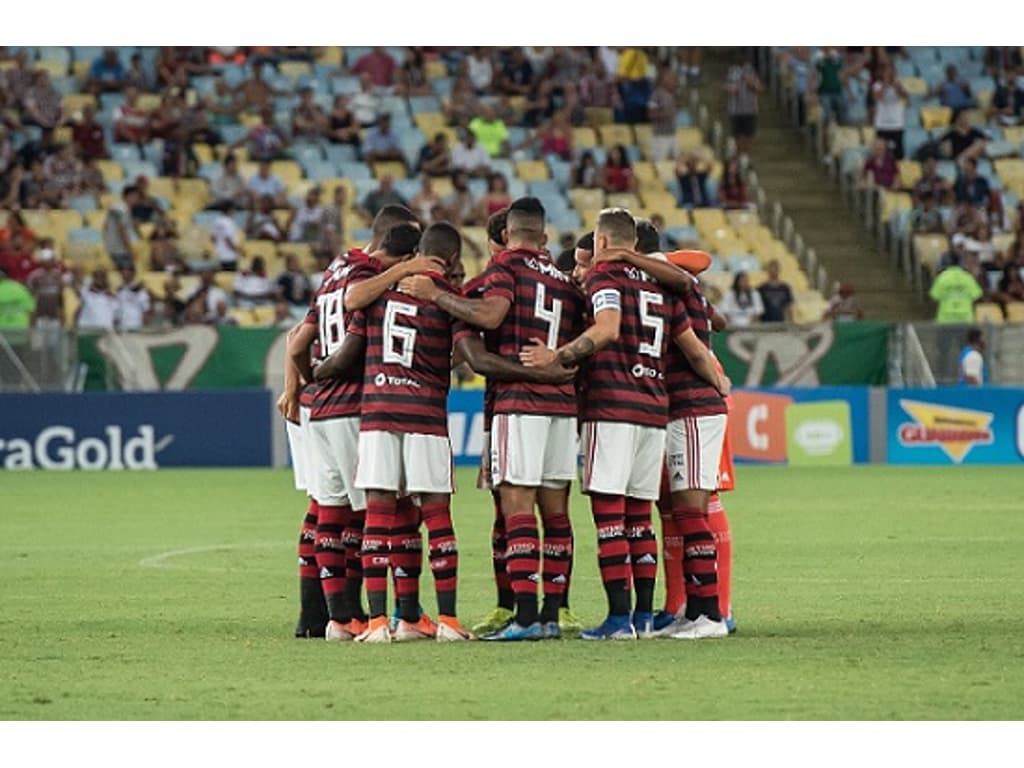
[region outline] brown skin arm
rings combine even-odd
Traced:
[[[595,322],[573,341],[556,350],[548,349],[540,339],[533,339],[533,346],[524,347],[520,352],[520,359],[526,366],[543,368],[558,363],[567,366],[574,366],[619,339],[621,324],[621,310],[605,309],[596,315]]]
[[[640,254],[624,248],[609,248],[595,255],[595,262],[614,261],[624,261],[642,270],[666,287],[678,294],[684,294],[689,292],[693,283],[693,276],[686,270],[671,263]]]
[[[404,279],[399,285],[399,290],[421,300],[432,302],[451,316],[482,329],[493,330],[500,326],[512,304],[505,298],[493,296],[482,299],[470,299],[451,293],[440,288],[429,277],[417,276]]]
[[[696,373],[717,389],[722,396],[727,396],[730,391],[731,383],[727,376],[718,373],[713,359],[709,351],[693,332],[691,327],[675,338],[677,344],[687,358]]]
[[[429,257],[417,257],[394,264],[383,272],[375,276],[348,286],[345,292],[344,301],[344,310],[353,311],[367,307],[383,294],[389,287],[409,276],[429,271],[444,271],[444,265],[441,260]]]
[[[711,316],[710,318],[712,330],[718,332],[725,330],[728,325],[728,322],[726,317],[717,311],[715,307],[711,306]]]
[[[331,379],[340,378],[354,374],[362,368],[366,346],[366,340],[364,336],[350,333],[346,335],[340,348],[314,369],[313,378],[317,382]]]
[[[312,373],[309,356],[310,347],[318,332],[313,325],[303,322],[298,325],[288,337],[287,354],[302,380],[307,382],[312,381]]]
[[[540,368],[530,368],[487,351],[483,341],[478,336],[461,338],[455,347],[456,359],[461,357],[474,372],[494,381],[523,381],[544,384],[556,384],[565,383],[572,380],[576,373],[576,367],[566,367],[556,363],[548,367]]]

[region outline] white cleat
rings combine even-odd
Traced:
[[[475,639],[473,635],[459,625],[454,625],[450,624],[442,618],[437,622],[436,640],[439,642],[455,642],[471,640]]]
[[[674,639],[700,639],[723,638],[728,637],[728,629],[724,621],[714,621],[702,614],[695,620],[683,620],[674,631],[667,636]]]
[[[386,622],[375,628],[369,628],[355,638],[355,642],[362,643],[389,643],[393,640],[391,634]]]
[[[430,634],[422,630],[418,624],[414,624],[400,619],[392,635],[392,639],[396,642],[404,642],[422,640],[429,640],[434,638]]]
[[[332,620],[328,622],[325,633],[325,640],[331,642],[344,642],[354,640],[356,636],[348,630],[348,625]]]

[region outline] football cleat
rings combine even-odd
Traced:
[[[356,636],[365,631],[365,627],[361,627],[359,632],[353,631],[352,625],[356,622],[351,622],[344,624],[336,620],[332,620],[328,622],[325,632],[325,640],[330,641],[342,642],[354,640]]]
[[[724,620],[729,634],[733,634],[737,631],[737,627],[735,619],[731,612]]]
[[[580,637],[585,640],[637,640],[637,635],[629,616],[608,616],[601,625],[581,632]]]
[[[371,618],[368,626],[366,630],[355,638],[355,642],[364,643],[390,643],[392,638],[386,617],[381,617]]]
[[[544,638],[544,634],[542,626],[539,621],[524,627],[513,621],[498,631],[482,636],[480,640],[491,641],[529,641],[540,640]]]
[[[668,637],[675,639],[700,639],[723,638],[728,636],[728,630],[724,621],[715,621],[702,614],[694,620],[688,620],[684,619]]]
[[[676,623],[678,616],[665,610],[659,610],[653,615],[654,629],[657,633]]]
[[[564,607],[559,609],[559,618],[558,623],[562,634],[569,636],[578,634],[583,630],[583,626],[579,619],[572,613],[570,609]]]
[[[478,636],[495,632],[505,627],[513,618],[513,611],[499,606],[495,608],[482,620],[472,627],[472,632]]]
[[[439,642],[452,642],[470,640],[475,639],[474,635],[463,628],[459,621],[454,617],[441,615],[436,626],[436,640]]]
[[[395,630],[391,633],[394,641],[399,642],[434,639],[436,631],[431,628],[423,627],[421,620],[415,623],[411,623],[400,619]]]
[[[654,622],[654,614],[645,612],[634,612],[632,619],[632,624],[639,639],[651,639],[657,637]]]
[[[543,635],[542,639],[560,639],[562,636],[561,628],[558,622],[554,621],[542,623],[542,631]]]

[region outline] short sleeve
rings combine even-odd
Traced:
[[[515,278],[508,264],[500,260],[495,260],[483,274],[482,298],[489,298],[493,296],[503,298],[512,303],[515,298]]]
[[[669,319],[671,331],[671,339],[675,339],[688,330],[691,326],[686,308],[685,302],[677,296],[667,292],[664,296],[668,299]]]
[[[366,313],[362,310],[358,310],[349,314],[347,324],[345,328],[346,335],[354,335],[366,338]]]
[[[594,269],[588,274],[585,285],[588,299],[594,316],[602,311],[612,309],[620,311],[622,305],[621,292],[617,283],[611,275],[600,269]]]

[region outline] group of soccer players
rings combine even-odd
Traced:
[[[446,223],[422,227],[408,208],[387,205],[374,219],[370,245],[338,255],[327,269],[306,318],[289,332],[284,391],[277,405],[287,421],[297,485],[310,496],[299,542],[301,612],[296,635],[379,643],[420,639],[517,641],[559,638],[576,624],[567,606],[574,551],[568,499],[582,449],[582,490],[590,497],[608,613],[601,625],[580,632],[582,639],[707,638],[727,636],[729,533],[717,491],[731,487],[732,473],[724,446],[729,382],[710,351],[712,330],[723,325],[693,277],[709,262],[702,252],[659,253],[657,230],[625,209],[602,210],[593,233],[578,243],[573,264],[557,263],[546,250],[545,213],[538,199],[520,198],[487,222],[491,261],[479,276],[463,286],[460,234]],[[479,486],[491,489],[495,505],[492,547],[498,605],[471,633],[456,618],[458,550],[452,519],[453,463],[447,423],[447,397],[452,368],[464,364],[486,379],[484,452]],[[655,500],[661,515],[667,604],[656,613],[653,604],[659,551],[650,513]],[[427,556],[436,592],[437,622],[423,613],[419,589],[423,559],[421,527],[427,530]],[[389,616],[389,582],[396,598]]]

